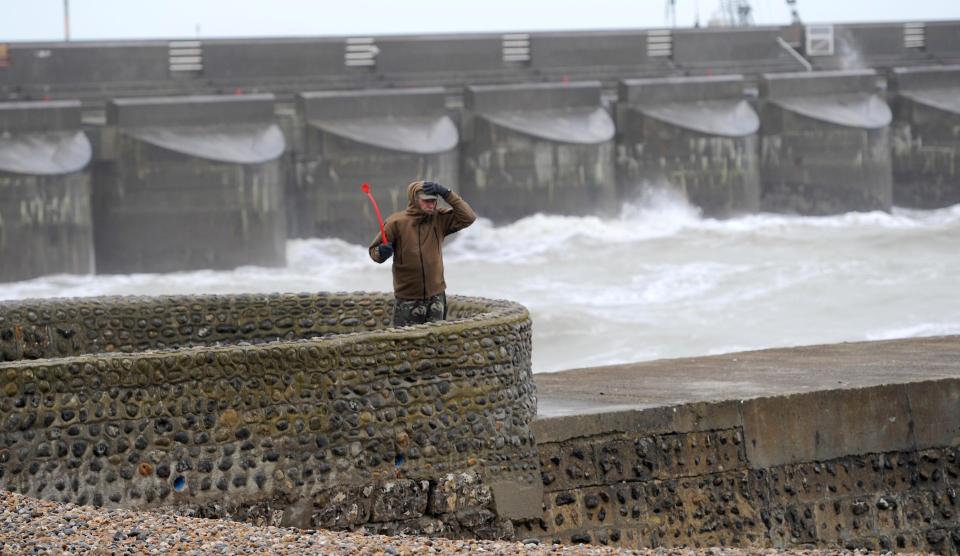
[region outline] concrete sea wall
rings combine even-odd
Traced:
[[[81,106],[77,101],[0,103],[0,262],[0,281],[20,280],[46,274],[67,273],[85,274],[92,270],[93,221],[91,210],[91,180],[88,167],[92,151],[90,142],[81,129]]]
[[[519,534],[566,542],[586,542],[632,547],[723,546],[799,548],[820,547],[957,554],[960,549],[957,490],[960,478],[960,336],[951,336],[766,350],[707,357],[656,361],[537,375],[541,416],[534,424],[544,486],[544,517],[518,524]]]
[[[892,158],[894,182],[894,201],[897,205],[922,208],[933,208],[960,203],[960,66],[910,70],[905,68],[893,71],[891,82],[892,88],[896,91],[894,105],[895,120],[892,128]]]
[[[446,108],[444,88],[305,93],[298,96],[297,105],[298,122],[303,131],[303,146],[294,153],[296,176],[288,190],[291,237],[338,237],[365,245],[371,241],[375,233],[376,216],[365,196],[358,194],[361,182],[373,183],[384,216],[407,207],[407,184],[417,179],[428,179],[449,184],[457,184],[459,133]]]
[[[613,158],[615,125],[601,103],[601,90],[599,82],[468,87],[465,94],[460,185],[464,195],[479,213],[496,222],[509,222],[538,212],[584,214],[614,209],[616,195]]]
[[[702,209],[706,216],[719,217],[758,212],[760,202],[760,191],[758,157],[758,132],[760,120],[745,98],[746,83],[741,75],[728,76],[626,80],[620,83],[617,107],[617,172],[621,198],[635,198],[646,189],[666,186],[677,191],[692,204]]]
[[[892,177],[889,139],[890,109],[881,95],[882,83],[874,70],[765,75],[762,84],[760,167],[762,189],[761,206],[765,210],[813,215],[852,211],[889,210],[892,206]]]
[[[739,28],[278,39],[0,44],[0,114],[41,114],[20,107],[21,100],[79,103],[83,134],[71,127],[76,143],[93,143],[93,164],[80,163],[53,176],[36,167],[2,163],[53,142],[52,136],[37,142],[12,129],[17,138],[0,140],[0,176],[6,192],[0,201],[0,245],[32,243],[38,255],[0,269],[0,280],[16,280],[58,271],[118,273],[283,264],[287,237],[337,237],[364,244],[377,232],[372,212],[358,188],[369,181],[387,213],[405,206],[405,184],[417,179],[437,180],[460,191],[481,215],[501,224],[536,213],[607,214],[653,187],[671,186],[709,217],[724,217],[761,210],[814,215],[889,209],[895,204],[935,209],[957,203],[955,114],[960,56],[960,21]],[[45,126],[51,122],[37,115],[16,125]],[[66,214],[70,221],[60,226],[49,223]],[[86,226],[94,231],[93,254]],[[89,204],[93,221],[82,221]]]
[[[106,126],[101,130],[95,177],[94,216],[97,272],[105,273],[160,272],[193,269],[230,269],[241,265],[284,266],[286,233],[283,171],[280,159],[287,145],[275,121],[273,95],[241,96],[157,97],[112,100],[108,107]]]
[[[543,519],[520,530],[547,540],[600,543],[629,547],[716,546],[790,547],[823,546],[890,551],[926,551],[956,555],[960,540],[956,491],[960,483],[960,448],[955,411],[960,398],[960,379],[844,391],[820,392],[801,395],[596,415],[589,418],[556,418],[538,421],[535,428],[545,489]]]
[[[531,516],[530,505],[516,502],[517,493],[534,492],[532,509],[538,511],[539,481],[534,441],[529,427],[536,411],[530,368],[530,319],[525,309],[509,302],[451,297],[450,323],[389,329],[392,298],[376,294],[315,294],[305,295],[112,298],[11,302],[0,304],[0,374],[3,385],[0,402],[0,484],[5,489],[40,498],[114,507],[153,508],[193,515],[314,528],[366,527],[375,531],[498,537],[513,534],[508,517]]]

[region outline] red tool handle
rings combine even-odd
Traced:
[[[362,192],[366,194],[373,206],[377,217],[381,233],[382,243],[387,244],[388,243],[380,210],[372,194],[368,183],[364,182],[361,186]]]

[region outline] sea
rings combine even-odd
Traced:
[[[448,294],[510,299],[527,306],[533,318],[533,372],[544,372],[657,359],[709,355],[773,347],[960,334],[960,205],[937,210],[894,209],[890,212],[849,213],[835,216],[809,217],[763,213],[723,220],[705,218],[684,200],[663,192],[625,203],[617,215],[579,217],[537,214],[500,227],[483,218],[449,239],[444,249]],[[328,291],[391,291],[390,266],[372,263],[364,246],[327,238],[288,241],[286,268],[242,267],[234,270],[117,275],[56,275],[0,285],[0,299],[83,296]]]

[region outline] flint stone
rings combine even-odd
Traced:
[[[318,528],[341,529],[367,522],[370,517],[370,497],[363,494],[364,488],[356,486],[342,486],[319,492],[313,496],[314,510],[312,520],[314,526]]]
[[[397,521],[414,519],[423,516],[427,508],[428,501],[429,481],[417,481],[409,479],[399,479],[397,480],[384,482],[375,491],[372,513],[372,520],[381,522],[388,521]]]
[[[448,474],[439,481],[430,493],[429,502],[429,513],[436,515],[456,512],[467,508],[485,508],[489,506],[493,498],[490,488],[482,483],[481,477],[475,472],[466,472],[457,474],[453,473]]]

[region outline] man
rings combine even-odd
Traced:
[[[388,242],[384,244],[379,234],[369,248],[370,257],[377,263],[383,263],[393,255],[393,281],[395,300],[393,324],[398,327],[435,321],[444,320],[447,312],[442,251],[442,243],[445,237],[469,226],[476,220],[476,215],[471,207],[455,193],[437,183],[428,181],[415,181],[407,186],[408,206],[404,211],[392,214],[383,225]],[[439,210],[436,205],[438,196],[443,198],[452,208]]]

